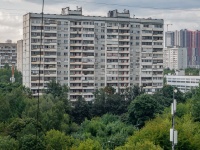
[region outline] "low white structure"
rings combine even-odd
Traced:
[[[181,92],[186,92],[193,88],[195,88],[199,86],[200,78],[200,76],[185,76],[169,75],[164,76],[166,77],[166,81],[168,85],[176,86]]]
[[[173,48],[165,48],[163,52],[164,52],[163,56],[164,60],[164,68],[174,69],[176,70],[183,69],[187,68],[187,48],[179,48],[175,47]]]

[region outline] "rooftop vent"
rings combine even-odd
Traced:
[[[117,9],[115,10],[109,11],[108,13],[108,17],[115,18],[130,18],[130,14],[129,10],[124,9],[124,12],[120,13],[119,13]]]
[[[78,7],[77,5],[77,10],[70,10],[70,7],[62,8],[61,14],[64,15],[79,15],[77,16],[82,15],[82,7]]]

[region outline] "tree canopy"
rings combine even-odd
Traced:
[[[68,98],[68,87],[54,81],[50,81],[44,93],[39,99],[39,115],[38,122],[36,118],[38,102],[31,94],[30,90],[22,86],[20,82],[11,83],[9,80],[0,81],[0,149],[21,150],[25,149],[44,150],[42,149],[51,150],[55,149],[62,150],[103,150],[107,149],[112,150],[160,150],[162,149],[167,150],[171,149],[171,143],[169,140],[169,130],[171,127],[171,119],[170,106],[172,102],[174,87],[166,85],[159,91],[151,95],[145,94],[141,88],[137,86],[129,87],[117,93],[112,87],[106,87],[101,89],[97,89],[94,93],[95,99],[91,102],[87,102],[81,95],[75,102],[71,102]],[[179,91],[174,96],[178,103],[177,107],[175,128],[178,130],[178,144],[176,147],[177,150],[199,150],[200,146],[199,142],[200,138],[200,88],[196,88],[184,94]],[[10,68],[6,67],[0,70],[0,75],[3,72],[9,72]],[[5,74],[7,79],[8,74]]]

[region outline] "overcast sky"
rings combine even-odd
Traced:
[[[45,0],[45,4],[44,13],[61,14],[61,8],[68,7],[75,10],[77,5],[83,8],[83,15],[89,15],[106,16],[109,10],[118,9],[120,12],[126,9],[130,10],[131,16],[135,15],[135,17],[140,18],[140,17],[145,18],[149,18],[149,17],[157,19],[164,19],[165,23],[165,31],[166,29],[166,24],[174,24],[169,26],[169,30],[176,30],[185,29],[196,30],[200,30],[200,0],[109,0],[111,1],[105,0]],[[42,0],[0,0],[0,43],[4,42],[8,39],[11,39],[14,43],[18,40],[22,39],[22,33],[23,35],[22,26],[22,19],[23,15],[29,12],[40,13],[41,11]]]

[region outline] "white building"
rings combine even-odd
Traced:
[[[17,70],[21,72],[22,72],[22,68],[23,64],[22,65],[23,55],[23,40],[19,40],[18,42],[17,40]]]
[[[8,64],[11,68],[13,64],[15,67],[16,65],[17,52],[16,54],[17,45],[16,43],[12,43],[12,42],[13,41],[9,40],[5,43],[0,43],[0,68],[3,68],[5,64]]]
[[[70,87],[70,91],[69,95],[71,100],[76,100],[78,96],[82,96],[87,100],[93,99],[93,93],[96,88],[101,88],[107,86],[113,86],[118,92],[118,89],[122,90],[127,87],[136,84],[143,87],[147,93],[151,93],[163,87],[163,19],[149,19],[130,18],[130,12],[127,10],[120,14],[117,10],[109,11],[108,16],[109,17],[87,16],[82,15],[82,9],[70,10],[69,7],[62,9],[62,14],[44,14],[44,18],[42,34],[43,42],[42,40],[41,58],[42,56],[40,74],[41,78],[40,85],[38,83],[40,48],[41,14],[31,13],[24,15],[23,20],[23,84],[31,89],[36,96],[38,87],[42,89],[46,88],[47,84],[50,80],[54,79],[62,84],[66,84]]]
[[[189,89],[195,88],[199,86],[200,78],[200,76],[185,76],[169,75],[164,76],[166,77],[166,81],[168,85],[176,86],[181,92],[185,92],[191,90]]]
[[[176,48],[178,47],[171,48],[167,47],[169,48],[164,48],[163,56],[164,60],[164,68],[174,69],[176,70],[183,69],[187,68],[187,48]]]

